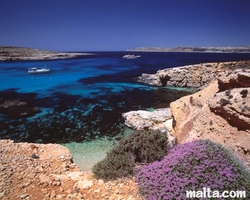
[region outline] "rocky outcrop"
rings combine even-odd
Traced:
[[[179,87],[196,87],[201,90],[189,96],[183,97],[171,103],[170,108],[172,112],[173,122],[173,134],[176,138],[178,143],[183,143],[197,139],[210,139],[223,145],[228,147],[236,152],[250,165],[250,88],[250,61],[240,61],[238,62],[208,63],[200,64],[168,69],[160,70],[155,74],[143,74],[138,79],[138,81],[151,85],[163,86],[167,85]],[[126,124],[135,128],[145,128],[140,124],[145,124],[146,129],[152,129],[154,123],[148,119],[146,120],[151,123],[145,123],[145,119],[141,118],[139,114],[132,113],[129,124],[126,120]]]
[[[163,132],[171,132],[172,130],[172,116],[171,112],[169,108],[164,108],[162,109],[157,109],[153,111],[137,110],[139,111],[132,111],[125,113],[122,114],[125,120],[125,125],[126,125],[131,128],[137,130],[150,130],[148,129],[155,130],[159,130]]]
[[[94,54],[88,53],[71,53],[59,52],[55,52],[44,50],[29,48],[20,47],[4,46],[0,46],[0,61],[4,61],[23,60],[47,60],[62,59],[66,59],[73,58],[78,56],[87,55],[92,55]]]
[[[61,145],[55,144],[42,144],[20,143],[15,143],[10,140],[0,140],[0,200],[15,199],[32,199],[36,200],[45,199],[43,200],[56,199],[75,200],[88,199],[90,200],[95,199],[99,200],[108,199],[124,199],[139,200],[141,199],[138,192],[137,185],[133,178],[114,181],[105,182],[101,180],[92,179],[92,172],[81,172],[77,166],[73,162],[72,156],[67,148]]]
[[[226,71],[223,73],[219,73],[218,76],[219,91],[223,91],[232,89],[233,88],[239,88],[250,87],[250,75],[249,71],[250,67],[250,63],[248,69],[238,69],[231,71]]]
[[[173,133],[176,137],[178,142],[181,143],[191,141],[198,138],[203,139],[210,139],[223,145],[233,150],[241,156],[246,162],[250,163],[250,147],[249,143],[250,139],[250,97],[249,99],[250,86],[249,81],[250,69],[244,68],[246,69],[237,69],[233,71],[227,71],[218,73],[216,78],[206,87],[198,92],[188,96],[183,97],[176,101],[171,103],[170,107],[173,114],[174,125],[174,129]]]
[[[163,70],[159,70],[156,74],[142,74],[139,78],[138,76],[138,81],[146,84],[160,86],[164,86],[187,87],[191,87],[198,88],[203,87],[208,84],[221,72],[226,70],[230,70],[238,68],[246,68],[250,66],[250,61],[236,61],[234,62],[209,63],[191,65],[173,68],[168,68]]]
[[[237,128],[239,130],[245,130],[250,129],[250,87],[248,88],[236,88],[217,93],[216,94],[212,99],[210,99],[208,103],[211,110],[211,111],[227,120],[230,125]]]
[[[175,139],[172,134],[172,114],[169,108],[164,108],[160,109],[157,109],[153,111],[137,110],[139,111],[131,111],[123,114],[122,116],[124,117],[125,121],[125,125],[135,130],[155,130],[163,132],[166,132],[166,135],[171,146],[175,145]]]

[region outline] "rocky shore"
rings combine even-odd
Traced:
[[[28,48],[21,47],[5,46],[0,46],[0,61],[6,61],[25,60],[46,60],[65,59],[74,58],[78,56],[88,55],[92,55],[94,54],[88,53],[74,53],[56,52],[38,49]]]
[[[250,166],[250,90],[250,61],[239,61],[237,62],[205,63],[160,70],[155,74],[142,74],[142,76],[138,77],[138,81],[151,85],[162,86],[191,87],[197,88],[197,92],[191,95],[183,97],[178,100],[171,103],[170,108],[172,115],[173,124],[173,129],[172,133],[175,137],[178,143],[183,143],[197,139],[209,139],[219,143],[229,148],[237,154]],[[138,123],[136,120],[127,121],[132,118],[124,114],[126,122],[131,126],[136,128]],[[152,121],[139,129],[153,129]],[[167,121],[161,121],[162,125]]]
[[[174,68],[169,68],[161,70],[158,70],[156,74],[147,74],[145,73],[138,77],[138,81],[149,85],[162,86],[186,87],[199,88],[203,87],[208,84],[220,73],[226,71],[234,70],[239,68],[240,69],[249,68],[250,64],[250,60],[246,61],[223,62],[209,63],[204,63],[185,66],[178,67]]]
[[[48,200],[50,199],[77,200],[85,199],[83,200],[104,199],[112,200],[122,199],[139,200],[140,198],[138,194],[137,186],[134,179],[127,179],[105,182],[101,180],[96,180],[92,178],[92,172],[83,172],[75,165],[71,154],[67,148],[57,144],[42,144],[20,143],[15,143],[10,140],[0,140],[0,199],[6,200],[13,199]]]

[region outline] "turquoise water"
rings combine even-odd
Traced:
[[[115,144],[116,140],[115,138],[119,138],[131,132],[124,124],[122,113],[137,109],[152,110],[158,108],[167,107],[173,101],[192,92],[188,90],[168,87],[155,87],[138,83],[136,78],[143,73],[156,73],[157,70],[166,68],[206,62],[220,61],[243,60],[250,59],[250,54],[245,54],[171,53],[140,53],[142,57],[134,60],[128,60],[121,58],[126,52],[96,52],[96,55],[79,57],[74,59],[47,61],[26,61],[0,62],[0,105],[7,100],[17,100],[28,103],[22,109],[18,107],[7,111],[0,107],[0,139],[11,139],[17,142],[56,143],[61,143],[68,147],[72,152],[77,163],[84,170],[90,169],[93,164],[104,157],[106,152]],[[27,73],[27,69],[33,67],[45,67],[52,69],[50,73],[33,75]],[[18,117],[19,108],[23,114],[34,107],[40,108],[41,112],[29,117]]]
[[[40,108],[41,112],[33,116],[27,117],[17,117],[16,111],[12,111],[7,114],[0,108],[0,138],[7,138],[12,139],[18,142],[22,141],[42,143],[65,143],[90,141],[104,137],[112,138],[118,135],[122,135],[125,129],[122,113],[133,110],[144,109],[151,109],[167,107],[170,102],[190,93],[190,91],[176,88],[162,87],[154,87],[138,83],[136,78],[143,73],[156,73],[157,70],[166,68],[206,62],[237,60],[243,60],[250,59],[250,54],[221,54],[199,53],[140,53],[142,57],[134,60],[128,60],[121,58],[126,52],[96,52],[96,55],[78,57],[74,59],[46,61],[22,61],[0,62],[0,103],[9,100],[16,99],[27,102],[29,107],[36,107]],[[45,67],[52,69],[50,73],[33,75],[27,73],[27,69],[33,67]]]

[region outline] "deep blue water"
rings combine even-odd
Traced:
[[[17,99],[27,102],[29,106],[39,107],[41,112],[31,117],[18,117],[4,113],[0,113],[0,138],[8,138],[18,141],[52,143],[80,142],[87,141],[105,136],[113,137],[123,133],[125,127],[122,113],[133,110],[144,109],[159,108],[169,106],[170,102],[190,93],[188,90],[179,90],[166,87],[158,87],[148,86],[137,82],[136,78],[143,73],[156,73],[157,70],[167,68],[205,62],[244,60],[250,59],[250,54],[176,53],[139,53],[142,57],[134,60],[128,60],[121,58],[126,52],[96,52],[96,55],[86,56],[82,56],[74,59],[47,61],[24,61],[0,62],[0,103],[9,100]],[[31,67],[44,67],[45,65],[52,70],[49,74],[29,75],[26,70]]]

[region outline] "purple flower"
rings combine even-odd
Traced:
[[[136,177],[141,194],[148,199],[183,199],[187,190],[197,190],[204,187],[219,191],[226,190],[239,190],[244,187],[250,188],[250,174],[242,166],[239,162],[236,162],[230,152],[220,145],[210,141],[211,140],[195,140],[195,141],[179,145],[170,150],[168,154],[161,161],[152,163],[143,167]]]

